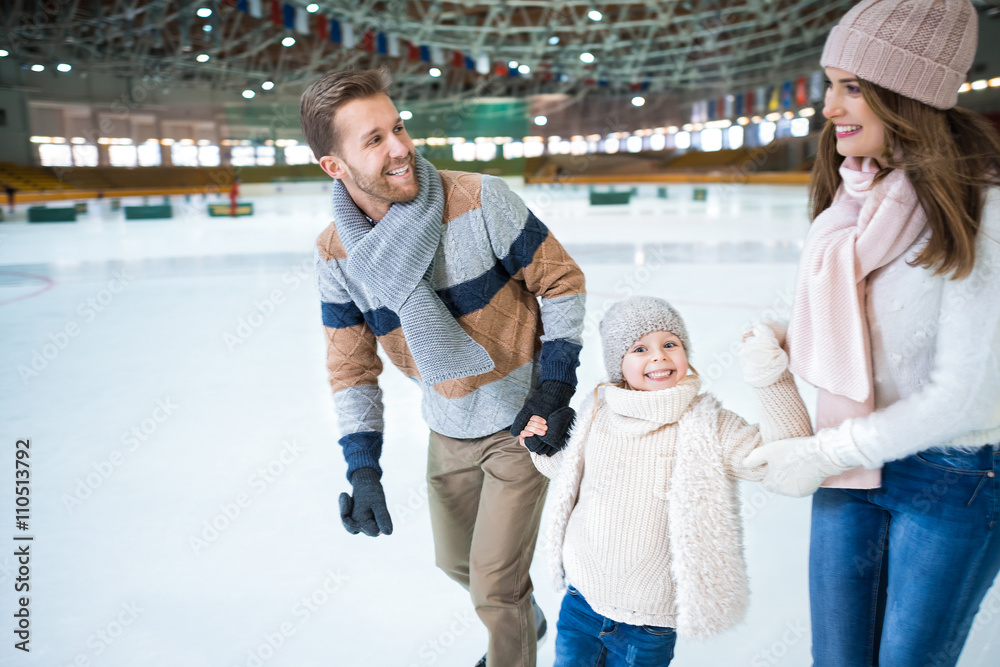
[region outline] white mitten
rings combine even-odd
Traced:
[[[747,383],[755,387],[764,387],[776,382],[788,366],[789,361],[787,353],[782,349],[785,328],[772,322],[762,322],[752,327],[752,336],[743,342],[738,355],[744,378]],[[781,334],[780,339],[772,327],[778,327]]]
[[[745,466],[754,467],[767,463],[767,471],[762,483],[766,490],[788,496],[801,497],[814,493],[828,477],[839,474],[859,464],[872,465],[871,461],[857,448],[850,431],[851,420],[847,420],[837,427],[823,430],[813,436],[785,439],[772,442],[755,449],[744,461]]]

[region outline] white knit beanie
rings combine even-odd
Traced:
[[[866,0],[854,6],[829,34],[820,61],[822,66],[842,69],[860,78],[904,96],[943,110],[956,106],[959,86],[965,81],[976,51],[978,32],[978,16],[969,0]]]
[[[674,334],[680,339],[686,353],[690,358],[691,348],[685,324],[678,312],[666,300],[645,296],[635,296],[614,304],[607,310],[599,326],[602,341],[605,366],[611,382],[621,382],[623,378],[621,370],[622,359],[630,347],[636,340],[653,331],[666,331]]]

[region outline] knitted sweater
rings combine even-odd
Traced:
[[[355,469],[368,466],[381,473],[378,462],[382,448],[383,407],[378,378],[383,366],[377,354],[377,341],[393,364],[422,387],[422,413],[430,429],[454,438],[478,438],[508,428],[531,390],[543,380],[553,379],[575,386],[584,317],[584,276],[557,240],[500,178],[470,173],[441,171],[444,199],[441,239],[429,274],[432,287],[465,332],[488,352],[496,367],[488,373],[441,382],[431,387],[422,382],[402,331],[398,314],[378,302],[369,289],[349,277],[344,269],[349,258],[334,221],[319,235],[316,252],[316,269],[327,343],[327,364],[349,478]],[[392,280],[392,266],[386,266],[386,280]]]
[[[537,469],[554,480],[548,529],[549,558],[558,589],[571,582],[598,613],[620,623],[672,627],[685,636],[708,637],[742,620],[748,600],[736,479],[761,480],[766,468],[745,468],[741,462],[761,441],[811,435],[810,419],[787,369],[774,384],[755,390],[763,421],[759,427],[724,409],[711,394],[699,394],[700,380],[692,376],[672,388],[647,393],[608,386],[599,390],[596,415],[590,398],[582,406],[567,448],[552,458],[532,455]]]
[[[1000,188],[988,189],[976,246],[976,261],[972,274],[961,280],[952,280],[927,269],[910,265],[929,237],[929,231],[897,259],[868,277],[866,304],[871,340],[876,413],[852,422],[851,433],[859,449],[874,463],[895,460],[934,446],[976,447],[989,444],[1000,445]],[[858,466],[864,461],[844,461]]]

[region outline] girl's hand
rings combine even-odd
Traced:
[[[539,416],[533,415],[519,435],[519,441],[522,446],[526,446],[524,440],[533,435],[543,436],[547,431],[547,425],[546,420]]]

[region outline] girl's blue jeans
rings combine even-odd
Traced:
[[[1000,452],[989,446],[971,452],[930,450],[884,465],[882,487],[874,490],[819,489],[813,497],[809,577],[814,667],[954,667],[973,623],[974,617],[1000,568],[1000,539],[998,486]]]
[[[576,588],[569,586],[562,603],[557,625],[555,667],[666,667],[672,660],[677,633],[672,628],[652,626],[638,626],[615,622],[595,612]]]

